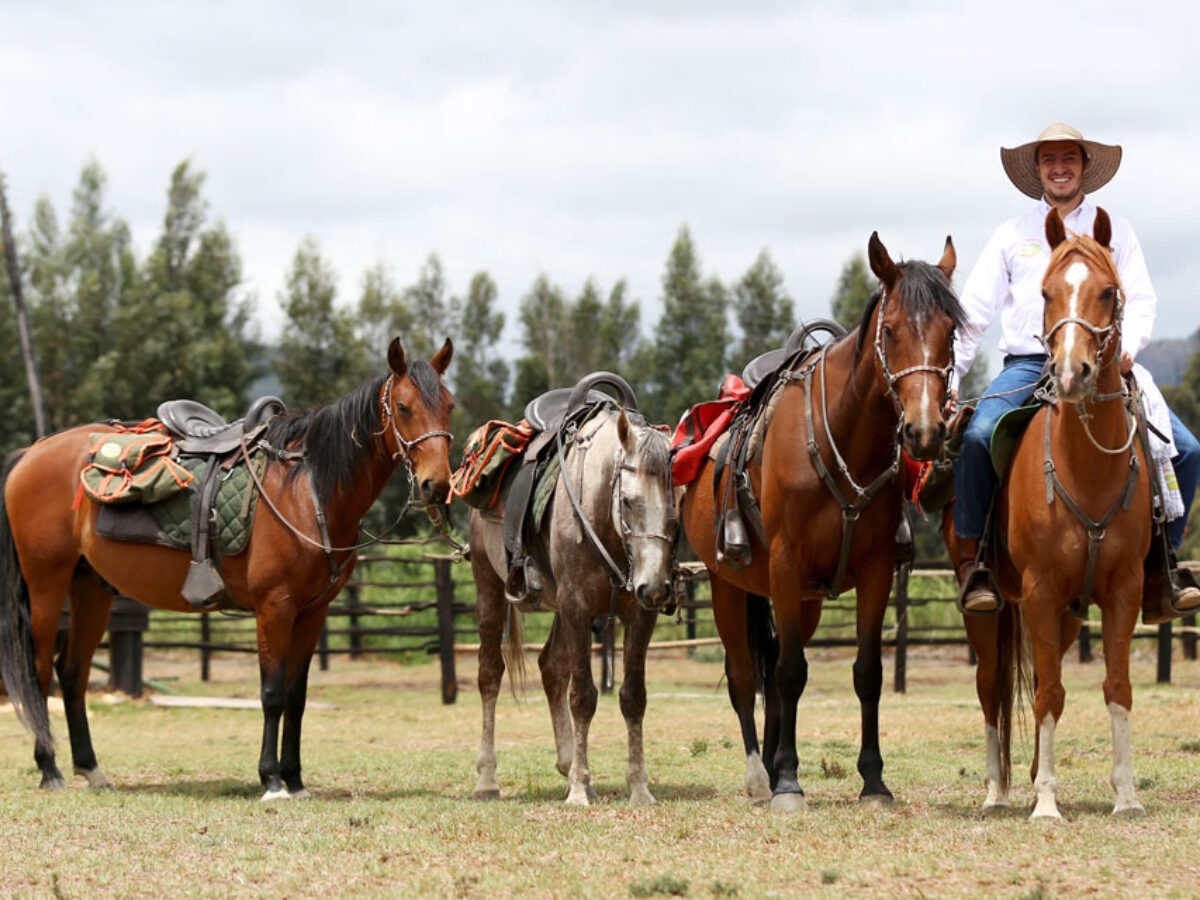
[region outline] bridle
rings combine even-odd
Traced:
[[[811,465],[841,508],[843,520],[842,539],[837,570],[826,594],[827,599],[834,599],[848,567],[854,528],[862,511],[899,473],[902,462],[902,436],[906,417],[897,390],[898,382],[906,376],[919,373],[931,373],[942,377],[948,396],[950,375],[954,364],[952,347],[950,361],[944,368],[926,364],[914,365],[892,373],[883,344],[883,319],[888,297],[887,290],[881,286],[881,295],[877,309],[874,348],[887,391],[897,414],[893,457],[890,465],[865,487],[856,482],[840,452],[830,427],[827,398],[826,347],[822,347],[817,359],[798,372],[785,372],[783,380],[803,379],[805,396],[807,444]],[[849,501],[822,458],[815,436],[812,381],[813,373],[818,367],[821,371],[820,396],[824,433],[838,471],[855,496]]]
[[[414,479],[411,462],[411,450],[424,441],[436,437],[446,437],[452,445],[454,435],[447,430],[437,429],[428,431],[410,440],[406,439],[400,434],[390,400],[391,389],[396,377],[394,373],[389,373],[382,386],[379,400],[385,429],[389,428],[398,448],[392,455],[393,461],[403,461],[408,472],[410,485]]]
[[[639,472],[638,466],[630,462],[623,446],[618,444],[609,485],[611,498],[610,515],[620,535],[621,551],[627,565],[623,568],[613,559],[587,518],[567,467],[563,431],[568,429],[560,429],[557,438],[557,447],[563,481],[576,518],[589,542],[607,569],[613,592],[613,605],[620,592],[633,592],[633,556],[630,550],[630,542],[635,539],[660,540],[673,547],[678,539],[678,531],[675,539],[664,533],[642,532],[634,530],[626,520],[622,512],[624,493],[624,472]],[[581,481],[585,469],[584,456],[596,432],[580,436],[578,427],[572,426],[566,441],[579,450],[580,460],[577,466]],[[668,464],[665,495],[669,503],[673,492],[671,470]]]
[[[951,342],[950,359],[946,366],[941,367],[925,364],[910,366],[894,373],[890,369],[883,342],[883,321],[885,308],[889,298],[886,287],[880,286],[881,297],[877,314],[874,341],[874,348],[886,386],[887,392],[903,425],[904,412],[898,393],[897,386],[901,379],[909,375],[921,373],[930,373],[942,377],[944,386],[943,403],[949,394],[950,377],[954,367],[953,345]]]

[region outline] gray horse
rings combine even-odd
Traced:
[[[567,804],[586,806],[595,798],[588,761],[588,733],[599,697],[592,673],[592,622],[599,616],[617,615],[624,626],[624,674],[619,701],[628,729],[628,781],[631,805],[653,805],[643,753],[642,723],[646,704],[645,657],[658,612],[673,596],[674,553],[678,524],[671,479],[669,435],[642,422],[641,416],[609,403],[585,420],[569,443],[560,445],[561,472],[543,517],[539,536],[549,564],[538,599],[541,608],[556,613],[549,636],[538,658],[542,681],[549,702],[557,749],[557,770],[569,778]],[[500,793],[496,778],[495,707],[507,661],[514,693],[524,679],[522,614],[504,590],[507,568],[502,532],[503,500],[493,508],[470,512],[469,542],[477,595],[477,616],[480,641],[478,683],[484,710],[475,799],[497,799]]]

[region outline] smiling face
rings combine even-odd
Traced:
[[[1039,146],[1037,150],[1038,171],[1044,194],[1048,202],[1066,213],[1078,205],[1082,198],[1082,183],[1085,161],[1081,146],[1073,141],[1050,141]]]

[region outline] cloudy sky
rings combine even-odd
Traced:
[[[605,291],[624,277],[650,331],[658,317],[664,264],[680,227],[689,228],[705,273],[732,283],[767,249],[803,316],[826,315],[839,271],[876,229],[896,257],[936,259],[948,233],[959,247],[959,285],[992,229],[1029,203],[1005,180],[998,148],[1026,142],[1055,119],[1074,123],[1089,138],[1125,146],[1123,169],[1095,199],[1131,220],[1141,238],[1160,298],[1157,336],[1187,336],[1200,327],[1200,70],[1193,45],[1200,14],[1191,4],[1017,0],[1010,2],[707,0],[381,2],[97,0],[84,4],[0,0],[0,159],[19,233],[27,228],[37,197],[48,196],[65,222],[81,169],[93,157],[109,175],[109,209],[129,222],[143,257],[159,231],[171,170],[185,158],[206,175],[205,197],[237,241],[265,337],[278,332],[285,271],[302,238],[312,235],[340,277],[342,302],[353,303],[366,267],[383,261],[399,286],[414,283],[427,256],[438,253],[455,294],[481,269],[496,279],[514,340],[516,305],[541,273],[575,297],[589,276]]]

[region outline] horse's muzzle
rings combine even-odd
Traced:
[[[910,457],[919,461],[927,461],[935,459],[940,454],[948,432],[947,424],[944,419],[938,418],[936,422],[920,425],[908,421],[904,426],[902,432],[902,437],[904,448]]]
[[[668,580],[654,583],[640,583],[635,586],[634,595],[640,605],[647,610],[653,611],[662,609],[674,595],[673,584]]]

